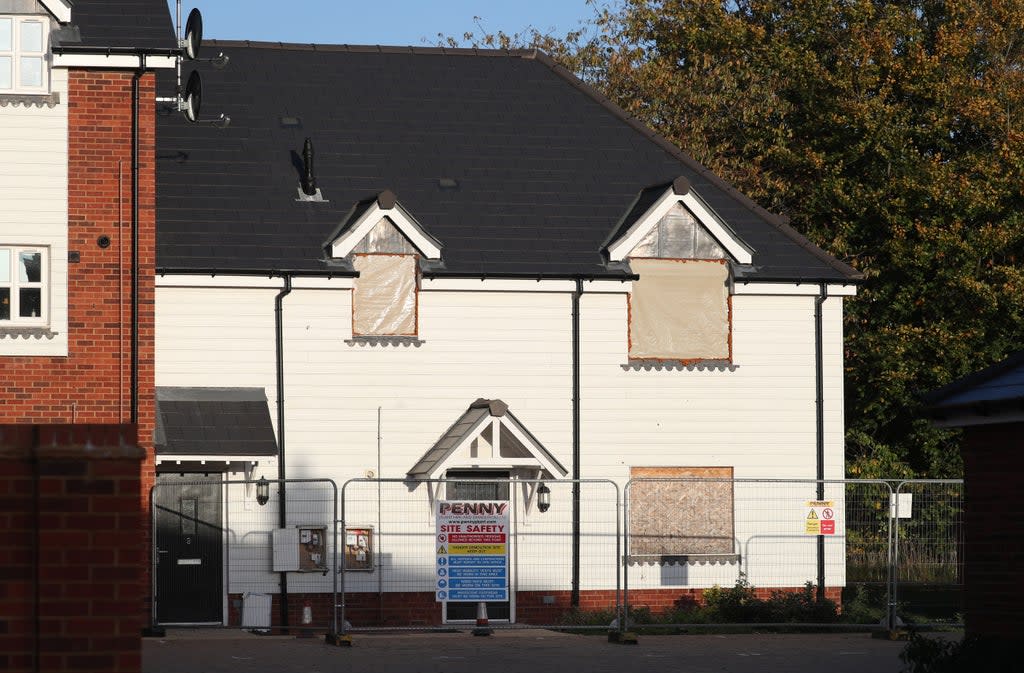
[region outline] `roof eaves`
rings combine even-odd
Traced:
[[[979,371],[967,375],[935,390],[922,394],[921,399],[928,406],[933,409],[945,408],[942,401],[954,395],[979,386],[993,379],[1010,370],[1024,365],[1024,349],[1011,355],[1005,359]],[[962,405],[954,404],[947,408],[954,408]]]

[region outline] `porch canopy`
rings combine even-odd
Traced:
[[[278,448],[264,388],[251,388],[156,387],[157,412],[154,439],[157,467],[164,470],[204,467],[211,470],[250,471],[252,466],[262,461],[277,460]]]

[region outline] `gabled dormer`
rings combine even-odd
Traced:
[[[753,260],[753,252],[691,187],[685,177],[679,177],[671,183],[648,188],[641,191],[605,246],[604,251],[610,262],[620,262],[630,258],[695,259],[729,259],[740,264],[750,264]]]
[[[389,190],[384,190],[372,198],[358,202],[348,213],[339,227],[328,240],[326,247],[330,257],[337,259],[349,257],[354,254],[413,254],[429,260],[439,260],[441,256],[441,244],[426,232],[417,220],[398,202],[394,193]]]
[[[671,183],[648,188],[641,191],[602,250],[610,262],[625,262],[639,278],[633,282],[628,305],[629,327],[628,356],[631,361],[732,362],[731,326],[732,310],[730,293],[732,264],[752,264],[754,252],[693,189],[685,178],[681,177]]]
[[[348,262],[359,275],[354,282],[352,301],[352,342],[388,343],[401,342],[419,343],[418,306],[420,260],[441,260],[441,246],[398,201],[389,189],[374,197],[357,203],[349,212],[325,245],[328,255],[336,260]]]

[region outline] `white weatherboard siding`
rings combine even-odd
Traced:
[[[0,245],[47,245],[49,256],[49,329],[57,334],[51,339],[0,338],[0,355],[49,356],[66,356],[68,352],[67,328],[68,186],[68,135],[67,70],[53,69],[50,74],[51,90],[61,98],[54,107],[16,104],[0,105],[0,196]]]
[[[332,478],[341,489],[348,480],[372,474],[400,480],[476,398],[499,398],[566,468],[572,468],[571,293],[436,290],[419,292],[418,344],[374,345],[352,341],[351,291],[298,288],[284,298],[287,470],[289,478]],[[628,367],[626,294],[594,293],[582,297],[582,477],[627,482],[631,466],[730,466],[738,478],[815,478],[814,295],[733,296],[733,370],[635,370]],[[265,388],[276,425],[273,288],[215,287],[159,287],[157,291],[157,386],[257,386]],[[740,565],[632,566],[630,587],[703,587],[733,584],[741,569],[756,586],[799,586],[815,577],[814,537],[802,533],[804,500],[815,497],[813,483],[781,497],[769,487],[757,484],[737,488],[735,526]],[[346,519],[350,524],[379,526],[385,591],[431,591],[433,586],[433,522],[426,485],[389,484],[378,513],[376,486],[359,481],[348,486]],[[520,591],[568,587],[570,576],[567,518],[568,489],[553,489],[553,510],[544,516],[518,502]],[[824,303],[826,476],[840,478],[843,473],[841,298],[831,297]],[[614,587],[614,514],[601,514],[596,496],[585,501],[581,589]],[[274,584],[268,557],[262,571],[251,547],[232,552],[231,591],[265,591]],[[843,540],[828,540],[828,585],[843,583]],[[293,591],[330,591],[331,576],[304,574],[288,581]],[[349,591],[377,591],[379,574],[348,573]],[[770,539],[762,534],[766,523],[783,534]],[[774,503],[770,508],[740,506],[761,500]],[[312,524],[297,514],[289,516],[289,524]],[[565,563],[552,563],[552,553],[565,555]]]

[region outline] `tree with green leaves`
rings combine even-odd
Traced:
[[[960,474],[957,433],[931,428],[918,395],[996,361],[1024,345],[1024,104],[1024,0],[728,0],[626,0],[611,7],[596,7],[596,17],[581,30],[560,38],[536,33],[463,38],[487,46],[536,46],[544,49],[631,114],[657,130],[766,207],[789,217],[793,225],[817,244],[864,273],[865,280],[846,310],[847,456],[850,476],[952,476]]]

